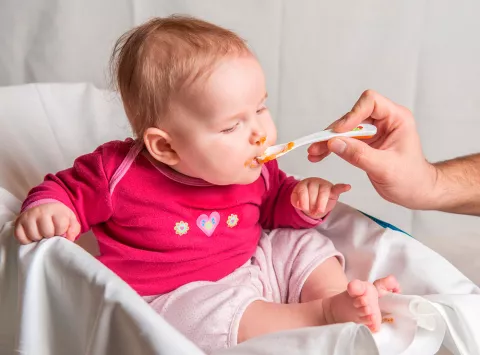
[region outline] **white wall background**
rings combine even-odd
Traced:
[[[434,161],[480,151],[480,38],[480,2],[472,0],[448,1],[409,0],[397,1],[367,0],[362,1],[284,0],[185,0],[179,1],[157,0],[21,0],[0,0],[0,86],[37,82],[91,82],[101,88],[107,85],[107,64],[113,43],[123,32],[153,16],[162,16],[178,13],[194,15],[235,30],[249,41],[264,67],[269,87],[269,104],[278,127],[280,142],[323,128],[348,111],[363,90],[371,88],[408,107],[415,113],[426,157]],[[476,256],[480,251],[480,218],[450,215],[434,212],[413,212],[385,202],[376,194],[363,173],[334,157],[318,164],[311,164],[307,161],[305,151],[301,149],[280,159],[281,167],[289,172],[306,176],[317,175],[335,182],[352,183],[353,190],[343,197],[343,201],[400,227],[440,252],[480,283],[480,262]]]

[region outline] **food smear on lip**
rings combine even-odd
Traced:
[[[295,144],[292,142],[288,142],[283,149],[278,152],[266,156],[262,155],[261,157],[257,157],[256,159],[260,164],[264,164],[270,161],[275,159],[280,155],[286,153],[291,150],[292,150]]]
[[[253,158],[251,159],[247,159],[249,160],[245,161],[244,166],[247,168],[255,168],[261,165],[256,159],[257,158]]]

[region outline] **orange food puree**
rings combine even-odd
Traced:
[[[255,143],[258,145],[263,145],[266,141],[266,137],[262,137],[258,142]]]
[[[253,159],[247,159],[249,160],[245,161],[244,166],[247,167],[251,167],[252,163],[253,163]]]
[[[281,151],[275,154],[272,154],[263,158],[257,158],[258,161],[263,164],[275,159],[279,156],[277,155],[283,154],[289,151],[293,148],[295,144],[293,142],[289,142]]]

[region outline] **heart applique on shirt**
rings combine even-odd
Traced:
[[[210,237],[213,233],[218,225],[220,220],[220,216],[218,212],[212,212],[209,217],[205,214],[203,214],[198,217],[196,222],[198,227],[208,236]]]

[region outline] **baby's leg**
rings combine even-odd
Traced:
[[[315,269],[307,279],[302,290],[301,298],[301,302],[309,302],[320,299],[323,300],[323,310],[326,323],[330,324],[334,323],[353,322],[366,325],[373,331],[377,331],[381,324],[381,314],[378,299],[379,298],[377,289],[373,284],[358,280],[348,281],[342,267],[336,258],[330,258]]]
[[[314,270],[307,279],[301,292],[301,303],[295,304],[281,304],[258,301],[252,303],[245,311],[240,322],[238,343],[254,337],[272,332],[311,326],[319,326],[329,324],[347,322],[351,321],[369,326],[372,331],[376,331],[381,324],[381,315],[378,303],[378,292],[373,284],[356,280],[349,283],[337,258],[333,257],[328,259]]]
[[[349,283],[341,265],[343,261],[341,254],[336,251],[330,240],[313,230],[276,230],[261,239],[254,261],[260,268],[273,288],[272,297],[275,302],[255,301],[249,305],[241,317],[238,332],[238,343],[256,336],[278,331],[350,321],[369,325],[374,332],[380,326],[381,316],[378,304],[379,291],[371,283],[355,280]],[[390,289],[390,283],[378,283],[386,290]]]
[[[373,284],[358,280],[348,281],[341,266],[336,258],[330,258],[314,270],[306,281],[302,290],[301,297],[301,302],[309,302],[319,299],[323,299],[323,311],[327,323],[338,323],[352,321],[356,323],[364,324],[369,327],[373,332],[378,331],[381,323],[381,314],[378,302],[378,298],[390,292],[400,292],[400,286],[395,277],[391,275],[377,280]]]
[[[237,338],[238,344],[252,338],[270,333],[286,330],[296,329],[304,327],[327,325],[323,316],[323,305],[321,300],[316,300],[308,303],[284,304],[262,301],[259,300],[252,303],[247,307],[240,321]]]

